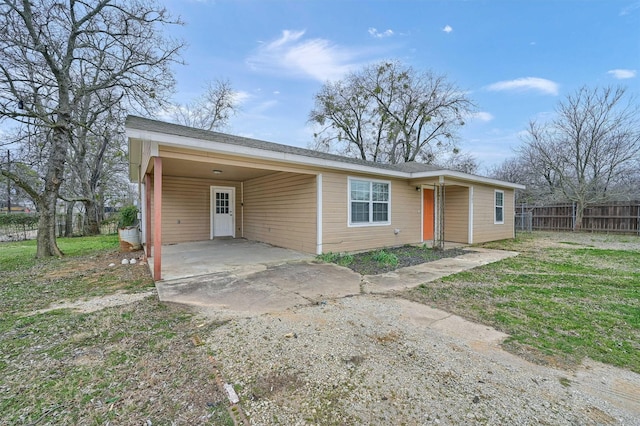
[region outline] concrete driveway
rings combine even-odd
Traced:
[[[191,245],[192,250],[175,250],[181,254],[173,259],[185,258],[184,271],[209,271],[202,274],[172,278],[167,277],[177,276],[180,270],[176,267],[172,273],[164,272],[165,279],[156,283],[160,301],[186,304],[233,314],[250,315],[284,311],[293,307],[323,303],[328,300],[368,293],[387,293],[413,287],[455,273],[517,255],[513,252],[473,248],[470,253],[454,258],[448,258],[411,267],[402,268],[390,273],[372,276],[362,276],[349,269],[332,264],[314,262],[310,255],[246,240],[223,240],[223,242],[204,242],[199,251]],[[211,262],[215,264],[201,266],[199,262]],[[218,247],[214,255],[209,249]]]

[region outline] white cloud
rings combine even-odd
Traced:
[[[394,32],[390,29],[388,29],[383,32],[379,32],[376,28],[372,27],[368,29],[368,33],[373,37],[376,38],[382,38],[389,37],[394,35]]]
[[[303,38],[305,31],[296,31],[284,30],[279,38],[271,42],[262,44],[247,60],[248,65],[256,70],[284,73],[307,77],[322,81],[338,79],[354,67],[353,61],[356,55],[355,51],[337,46],[326,39],[316,38],[307,40]]]
[[[614,70],[610,70],[606,73],[617,79],[628,79],[636,77],[637,72],[635,71],[637,70],[621,69],[612,69]]]
[[[266,100],[252,107],[248,113],[254,115],[259,115],[263,114],[267,111],[277,106],[279,101],[275,100]]]
[[[482,111],[479,112],[471,113],[470,118],[471,120],[475,120],[483,122],[487,122],[491,121],[495,118],[494,117],[491,113]]]
[[[450,33],[454,30],[453,29],[450,25],[445,25],[447,26],[443,27],[442,31],[446,33]]]
[[[233,100],[239,105],[241,105],[251,98],[251,94],[245,91],[234,91],[233,96]]]
[[[543,93],[543,94],[558,95],[559,85],[552,81],[547,79],[534,77],[525,77],[512,80],[502,81],[491,84],[485,88],[488,90],[493,91],[537,91]]]
[[[625,16],[633,13],[635,10],[640,9],[640,1],[637,1],[625,7],[620,11],[619,16]]]

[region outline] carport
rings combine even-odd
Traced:
[[[313,259],[313,255],[242,238],[219,238],[211,240],[175,244],[163,246],[162,263],[162,277],[163,281],[169,281],[213,274],[240,275],[246,275],[263,270],[268,267],[296,261],[307,261]],[[150,269],[153,270],[153,263],[155,258],[151,255],[148,259]]]

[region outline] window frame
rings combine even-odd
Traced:
[[[505,194],[504,190],[494,190],[494,201],[493,205],[494,215],[494,224],[498,225],[505,223]],[[497,200],[498,202],[498,193],[500,193],[502,197],[501,198],[502,204],[498,206]],[[502,219],[498,221],[497,215],[498,217],[498,209],[501,209],[501,213]]]
[[[392,195],[391,190],[391,181],[361,177],[355,177],[349,176],[347,184],[347,201],[348,207],[347,212],[348,216],[347,221],[348,227],[359,227],[382,226],[387,226],[391,225],[391,214],[392,208],[391,201]],[[362,200],[352,200],[352,181],[367,182],[369,185],[369,195],[368,206],[369,220],[366,222],[352,222],[352,202],[366,202]],[[387,185],[388,191],[388,201],[373,201],[373,183],[383,184]],[[387,208],[387,221],[373,221],[374,209],[374,204],[386,204]]]

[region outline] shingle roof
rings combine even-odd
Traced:
[[[352,164],[369,166],[385,170],[390,170],[413,173],[442,170],[442,168],[431,165],[414,162],[395,164],[387,164],[368,161],[292,146],[243,137],[205,130],[129,115],[126,120],[126,126],[133,129],[156,132],[208,141],[217,142],[283,153],[294,154],[314,158]]]

